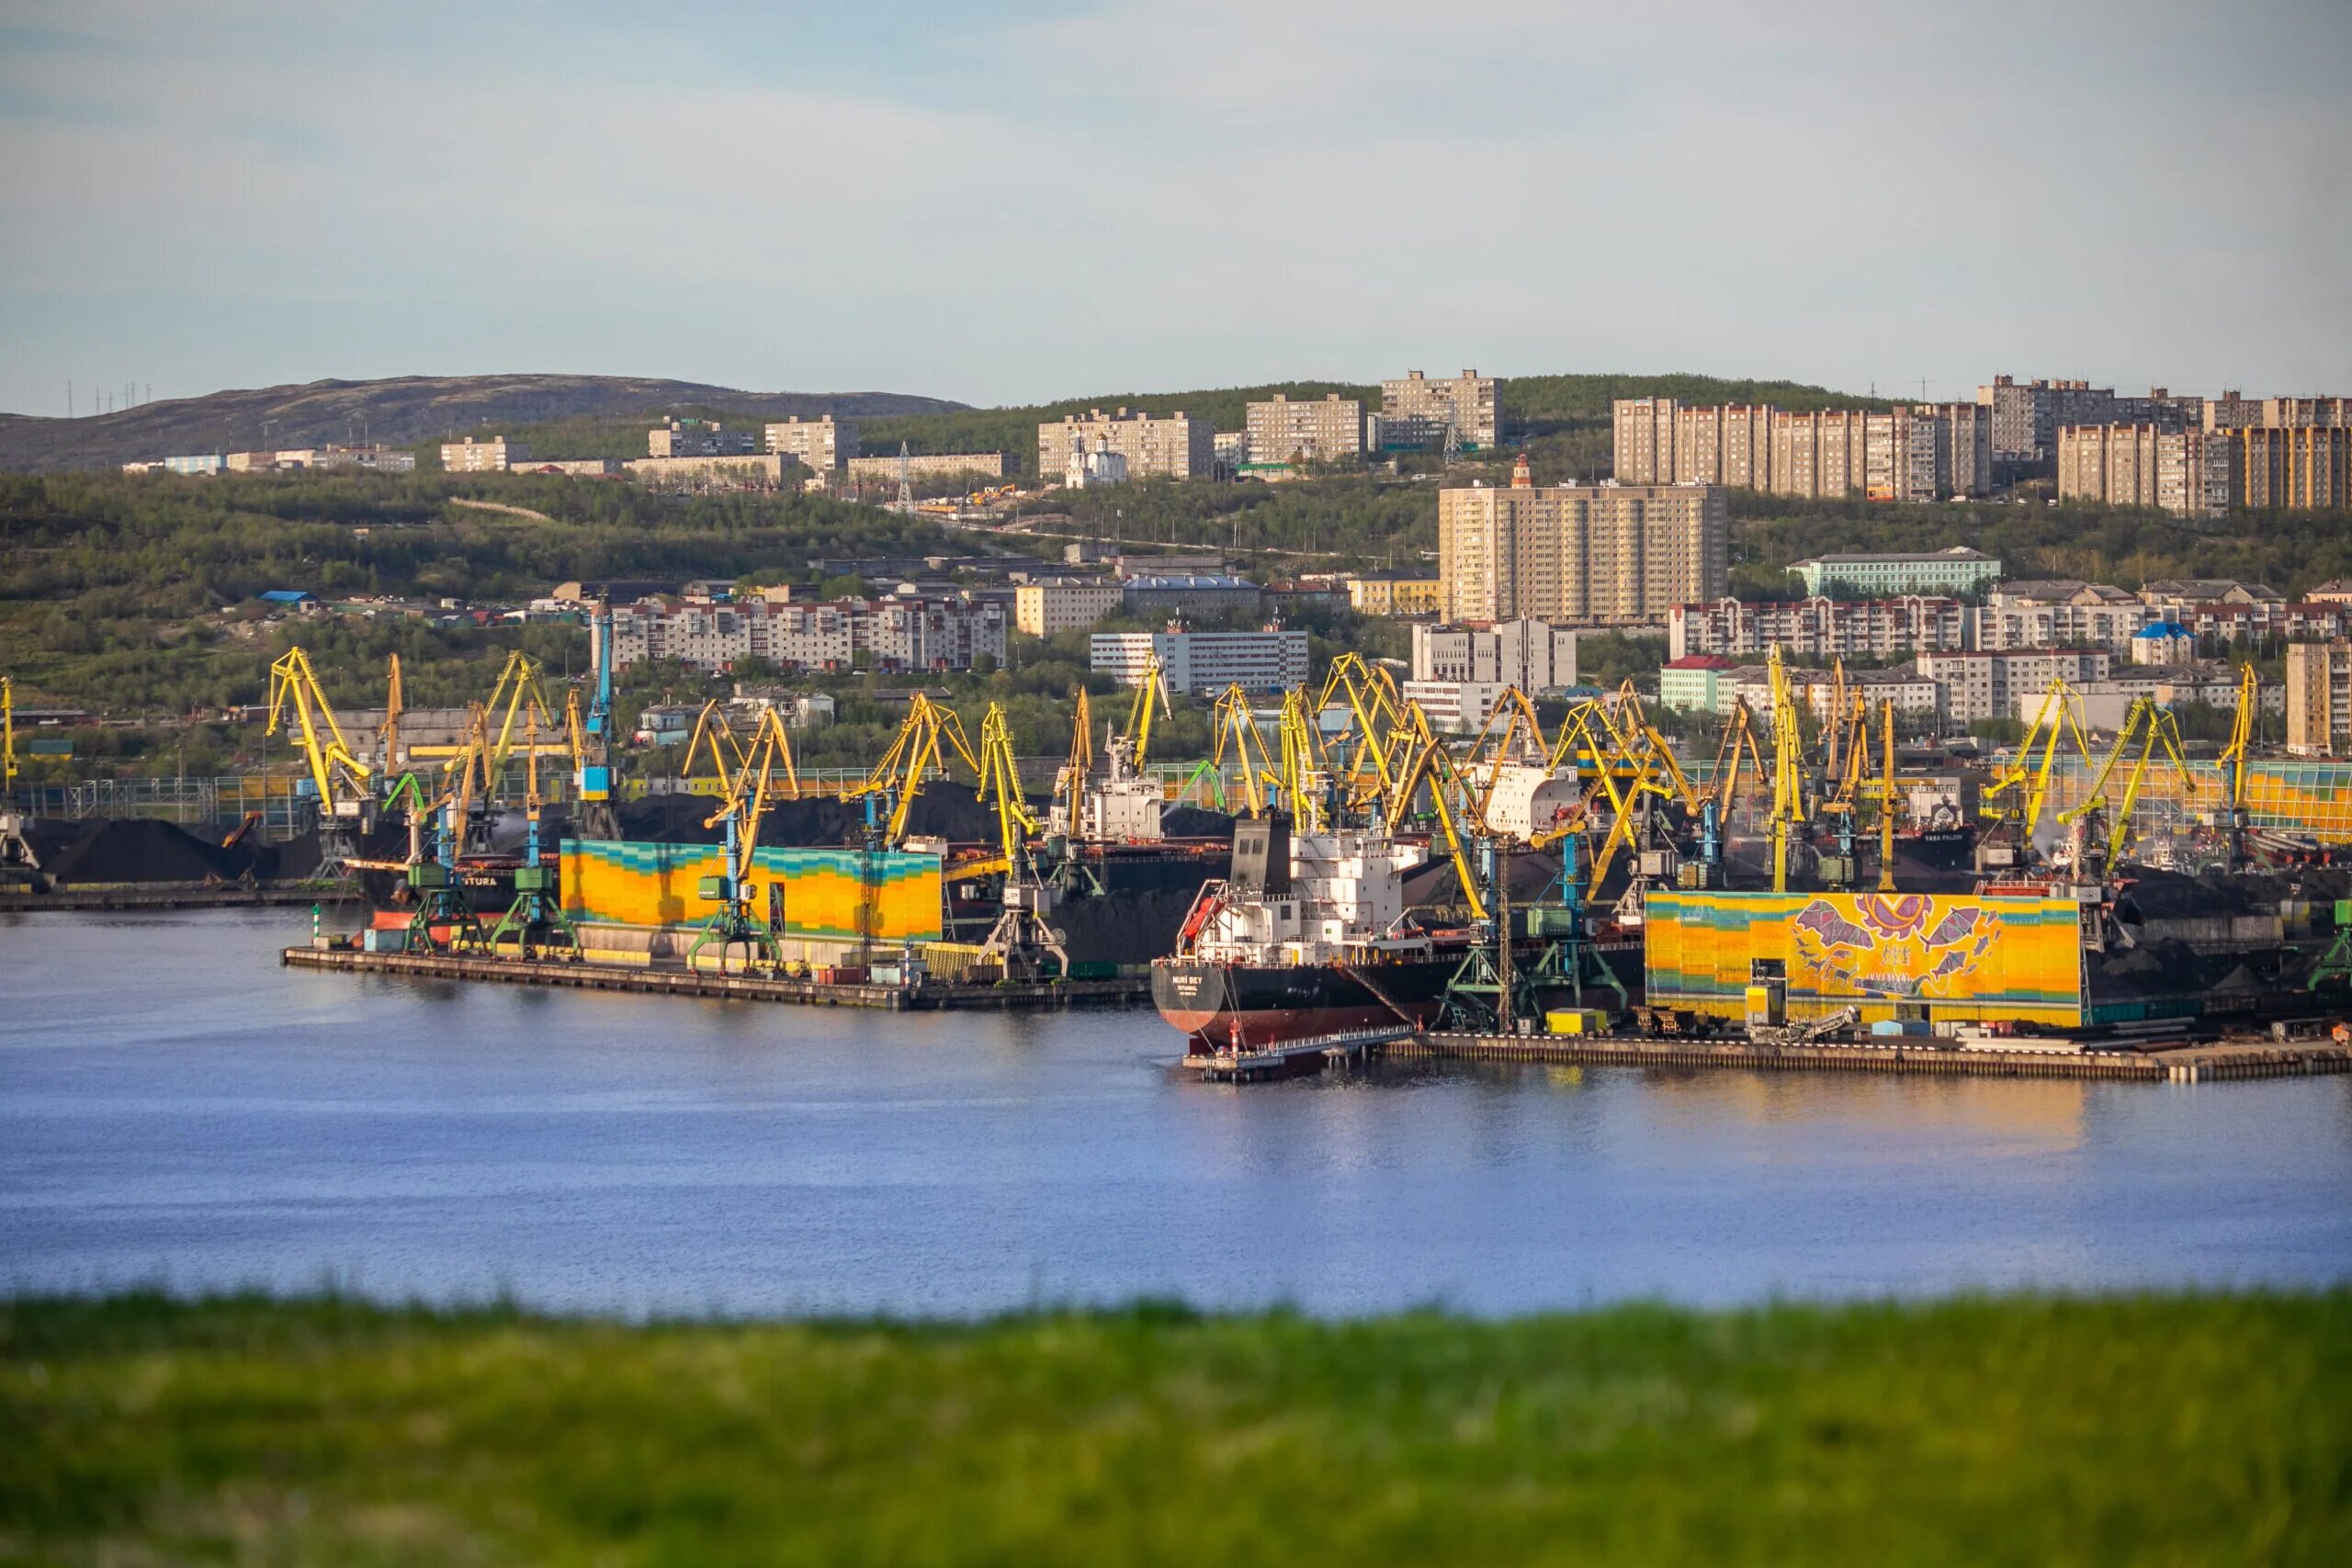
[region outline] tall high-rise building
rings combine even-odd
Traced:
[[[1609,485],[1470,487],[1440,491],[1439,564],[1446,621],[1491,623],[1526,617],[1553,622],[1663,620],[1673,604],[1720,597],[1727,591],[1729,517],[1726,492],[1718,486]]]
[[[2240,429],[2233,434],[2242,481],[2241,499],[2249,510],[2337,510],[2352,507],[2352,427],[2305,423],[2299,425],[2267,425]]]
[[[1989,423],[1973,403],[1926,404],[1873,412],[1851,410],[1786,411],[1765,405],[1682,406],[1668,398],[1619,400],[1612,407],[1616,479],[1623,483],[1713,484],[1799,497],[1839,497],[1854,492],[1883,500],[1917,501],[1946,496],[1977,497],[1990,494],[1993,479]]]
[[[1113,452],[1125,460],[1131,479],[1162,477],[1181,479],[1211,477],[1215,468],[1214,430],[1208,420],[1176,412],[1161,417],[1121,408],[1112,414],[1096,408],[1084,416],[1070,414],[1057,422],[1041,423],[1038,428],[1038,473],[1049,481],[1067,474],[1071,455],[1082,438],[1090,450]]]
[[[2285,678],[2286,743],[2290,752],[2304,756],[2335,756],[2352,750],[2352,643],[2339,640],[2324,643],[2290,643],[2286,649]]]
[[[2056,475],[2059,498],[2106,505],[2155,508],[2183,517],[2218,516],[2227,513],[2235,496],[2236,449],[2230,436],[2197,429],[2165,430],[2154,423],[2063,425],[2057,434]]]
[[[1464,449],[1488,450],[1499,444],[1501,413],[1497,379],[1466,368],[1457,378],[1431,380],[1417,369],[1402,378],[1384,380],[1379,434],[1384,446],[1406,449],[1434,449],[1443,445],[1445,427],[1452,425],[1457,445]]]
[[[1361,400],[1341,399],[1336,391],[1320,400],[1294,400],[1280,392],[1269,400],[1250,402],[1245,409],[1250,461],[1256,464],[1321,463],[1356,462],[1365,450],[1365,413]]]

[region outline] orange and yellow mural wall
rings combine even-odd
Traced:
[[[1924,1011],[1930,1021],[2018,1021],[2071,1029],[2086,1021],[2080,907],[2069,899],[1891,894],[1657,891],[1645,900],[1646,998],[1650,1005],[1730,1018],[1743,1018],[1754,960],[1779,960],[1783,966],[1788,1017],[1801,1021],[1851,1005],[1871,1023]]]
[[[755,917],[780,909],[777,935],[796,939],[926,942],[941,939],[944,926],[944,890],[941,857],[907,852],[800,849],[756,847],[748,892]],[[701,924],[716,908],[698,893],[701,878],[721,874],[725,853],[723,846],[567,840],[561,845],[561,901],[571,919],[642,928],[676,928]]]

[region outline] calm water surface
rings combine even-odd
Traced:
[[[2032,1284],[2070,1288],[2314,1282],[2352,1279],[2352,1079],[2171,1087],[1486,1068],[1408,1071],[1238,1090],[1183,1082],[1168,1071],[1178,1041],[1151,1013],[906,1016],[357,979],[284,971],[276,952],[308,932],[308,913],[0,918],[0,1288],[311,1286],[331,1280],[389,1298],[475,1299],[503,1291],[537,1306],[632,1312],[831,1310],[965,1314],[1033,1303],[1173,1294],[1210,1306],[1289,1303],[1340,1314],[1430,1302],[1498,1314],[1644,1294],[1702,1303]]]

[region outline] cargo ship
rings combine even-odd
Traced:
[[[1180,931],[1176,951],[1152,964],[1152,996],[1163,1019],[1188,1036],[1188,1055],[1267,1050],[1301,1041],[1365,1030],[1419,1030],[1435,1025],[1448,987],[1471,946],[1470,931],[1425,930],[1405,913],[1404,874],[1422,863],[1427,851],[1372,829],[1292,834],[1285,819],[1274,817],[1236,823],[1230,874],[1203,886]]]

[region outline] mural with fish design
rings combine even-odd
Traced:
[[[1871,1022],[1896,1017],[1905,1005],[1937,1021],[2018,1021],[2072,1028],[2084,1022],[2085,982],[2079,907],[2070,899],[1905,894],[1660,891],[1646,899],[1645,935],[1647,998],[1651,1005],[1741,1018],[1754,960],[1776,960],[1782,965],[1790,1017],[1805,1020],[1850,1004]]]

